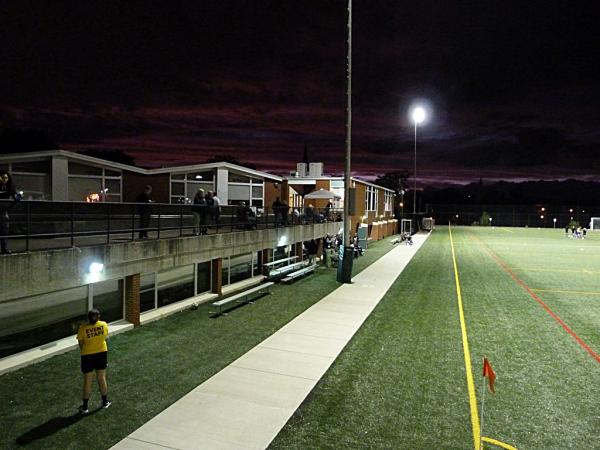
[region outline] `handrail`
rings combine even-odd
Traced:
[[[7,241],[13,252],[21,252],[86,246],[136,240],[147,235],[149,239],[173,238],[198,234],[221,234],[253,229],[265,229],[303,225],[326,222],[337,222],[342,220],[342,210],[333,208],[313,209],[306,214],[304,209],[284,207],[251,207],[252,213],[247,207],[234,205],[220,206],[218,211],[215,207],[203,207],[187,204],[111,202],[88,203],[84,202],[46,201],[27,200],[18,202],[0,199],[0,220],[4,220],[4,212],[8,213],[9,233],[0,236]],[[145,216],[147,225],[143,226],[142,216]]]

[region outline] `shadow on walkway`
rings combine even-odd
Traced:
[[[42,438],[47,437],[63,429],[76,423],[82,419],[98,412],[100,410],[95,410],[84,416],[77,412],[77,413],[67,417],[55,417],[40,425],[28,431],[16,439],[16,443],[20,445],[25,445]]]

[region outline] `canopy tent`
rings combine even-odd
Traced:
[[[339,199],[342,198],[338,195],[328,190],[322,188],[320,189],[312,192],[304,196],[305,201],[306,200],[310,199],[314,200],[318,200],[320,199],[327,200]]]

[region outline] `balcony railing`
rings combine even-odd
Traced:
[[[154,203],[145,204],[131,203],[101,203],[26,201],[17,202],[0,200],[0,238],[5,239],[8,247],[13,253],[126,242],[141,239],[157,239],[233,232],[247,230],[294,226],[342,220],[343,212],[338,209],[274,208],[261,208],[237,206],[197,207],[193,205]]]

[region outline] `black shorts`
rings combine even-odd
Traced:
[[[89,373],[95,370],[105,370],[107,367],[107,352],[103,352],[99,353],[91,354],[81,356],[81,371],[84,373]]]

